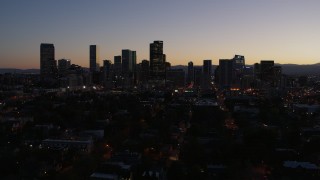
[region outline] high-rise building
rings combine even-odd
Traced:
[[[122,65],[121,56],[114,56],[114,72],[116,76],[119,76],[121,74],[122,70]]]
[[[219,62],[219,68],[217,72],[217,78],[216,82],[218,82],[221,88],[241,88],[241,82],[246,72],[245,59],[245,57],[241,55],[236,55],[231,59],[220,59]]]
[[[141,65],[141,67],[142,71],[150,73],[149,72],[149,68],[150,64],[148,60],[142,60]]]
[[[245,67],[245,57],[241,55],[235,55],[233,59],[232,58],[233,64],[234,71],[235,70],[242,71]]]
[[[260,64],[259,63],[255,63],[254,66],[254,73],[255,79],[260,79]]]
[[[191,61],[189,62],[188,63],[188,70],[187,74],[188,72],[187,77],[187,83],[189,84],[194,81],[194,71],[193,62]]]
[[[136,51],[133,51],[128,49],[124,49],[123,51],[122,49],[122,72],[124,75],[128,75],[132,74],[135,70],[136,62]]]
[[[212,60],[203,60],[203,74],[206,75],[211,76],[212,72]]]
[[[132,58],[130,59],[132,60],[130,64],[130,67],[129,68],[131,72],[135,72],[136,70],[136,60],[137,56],[136,55],[136,51],[131,51]]]
[[[202,88],[207,89],[210,87],[211,78],[212,72],[212,60],[203,60],[203,66],[202,81]]]
[[[232,61],[229,59],[220,59],[219,62],[219,70],[218,74],[219,80],[219,84],[221,88],[230,88],[232,84],[233,72],[233,61]]]
[[[98,55],[98,50],[97,45],[90,45],[90,53],[89,51],[90,55],[89,54],[90,62],[90,72],[92,72],[92,73],[97,71],[97,67]]]
[[[233,72],[232,79],[232,88],[240,88],[241,84],[241,80],[244,74],[243,75],[245,68],[245,57],[241,55],[235,55],[233,59],[231,59],[233,64],[232,65]]]
[[[123,50],[122,51],[122,76],[124,79],[124,84],[122,84],[126,87],[132,87],[136,82],[136,74],[135,70],[136,66],[136,51],[133,51],[129,49],[125,49]]]
[[[147,81],[149,78],[150,64],[148,60],[142,60],[141,65],[141,73],[140,73],[141,75],[140,80],[143,82],[147,82]]]
[[[112,64],[110,60],[104,60],[103,63],[103,78],[106,82],[106,80],[110,80],[111,78],[111,70]]]
[[[123,51],[122,49],[122,73],[127,75],[130,71],[130,63],[132,60],[132,51],[128,49],[124,49]]]
[[[160,81],[158,80],[163,81],[165,80],[166,70],[166,59],[164,54],[163,53],[163,41],[155,41],[152,43],[150,43],[150,75],[152,79],[153,80]]]
[[[273,73],[274,61],[272,60],[261,60],[260,65],[260,70],[261,80],[266,81],[273,79],[273,75],[274,71]]]
[[[55,57],[55,49],[53,44],[42,43],[40,46],[40,74],[42,79],[51,78],[56,78],[57,76],[57,67]]]
[[[71,65],[71,61],[68,59],[59,59],[58,62],[58,72],[60,77],[63,76],[65,76],[68,69],[69,69]]]

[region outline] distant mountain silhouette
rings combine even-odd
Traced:
[[[320,74],[320,63],[316,63],[316,64],[303,65],[291,64],[275,64],[282,67],[283,74],[294,75],[313,75]]]
[[[277,66],[281,66],[283,74],[292,75],[319,75],[320,73],[320,63],[315,63],[317,64],[300,65],[294,64],[274,64]],[[39,74],[41,70],[37,69],[25,69],[5,68],[0,68],[0,74],[8,73],[27,74]],[[188,68],[188,67],[184,65],[177,65],[170,68],[175,69],[183,69],[186,73]],[[212,68],[213,71],[215,69],[217,65],[213,65]],[[199,66],[195,65],[194,67],[198,67],[200,68],[203,66]],[[252,67],[254,65],[247,65]],[[87,70],[87,68],[83,68],[86,70]]]
[[[38,69],[23,69],[7,68],[0,68],[0,74],[8,73],[25,74],[39,74],[40,72],[40,70]]]
[[[277,66],[281,66],[283,74],[292,75],[315,75],[320,74],[320,63],[315,63],[317,64],[300,65],[296,64],[274,64]],[[176,66],[172,66],[172,69],[184,69],[186,73],[188,68],[189,67],[182,65],[178,65]],[[213,65],[212,69],[214,70],[215,69],[217,65]],[[254,65],[246,65],[251,67]],[[201,66],[194,66],[197,67],[203,67]]]

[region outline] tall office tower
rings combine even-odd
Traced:
[[[261,60],[260,65],[260,72],[261,80],[266,81],[272,80],[273,78],[274,68],[273,70],[274,66],[274,61],[270,60]]]
[[[187,74],[188,72],[187,77],[187,83],[189,84],[194,81],[194,71],[193,62],[191,61],[189,62],[188,63],[188,70]]]
[[[259,63],[255,63],[254,66],[254,73],[255,79],[260,78],[260,64]]]
[[[89,51],[90,55],[89,54],[90,62],[90,72],[92,73],[97,71],[97,67],[98,55],[98,47],[95,45],[90,45],[90,53]]]
[[[232,61],[228,59],[220,59],[219,62],[219,70],[218,74],[219,80],[219,84],[221,88],[230,88],[232,84],[233,72],[233,61]]]
[[[240,55],[235,55],[233,59],[231,59],[233,64],[232,63],[233,69],[232,86],[234,88],[240,88],[241,84],[241,80],[244,74],[243,75],[245,68],[245,60],[244,56]]]
[[[212,72],[212,60],[203,60],[203,71],[202,78],[203,76],[202,81],[202,88],[207,89],[211,88],[210,87],[211,78]]]
[[[59,59],[58,62],[58,73],[60,77],[63,76],[65,76],[67,72],[67,71],[70,67],[71,65],[71,61],[68,59]]]
[[[212,72],[212,60],[203,60],[203,71],[204,75],[208,75],[211,76]]]
[[[148,60],[142,60],[141,65],[141,67],[142,71],[147,72],[149,72],[149,68],[150,64]]]
[[[111,78],[111,70],[112,64],[110,60],[103,60],[103,77],[104,75],[103,79],[106,80],[110,80]]]
[[[56,78],[57,74],[57,67],[55,57],[55,52],[54,45],[52,44],[42,43],[40,46],[40,74],[42,79],[51,78]]]
[[[125,49],[123,50],[122,51],[122,74],[125,75],[123,74],[128,74],[129,72],[129,67],[130,61],[132,57],[132,54],[130,50],[129,49]]]
[[[245,60],[244,56],[240,55],[235,55],[233,59],[232,58],[233,64],[233,68],[236,70],[240,70],[242,71],[245,67]]]
[[[152,43],[150,43],[150,75],[152,79],[158,81],[158,80],[163,81],[165,80],[166,70],[166,58],[164,54],[163,53],[163,41],[155,41]]]
[[[137,56],[136,55],[136,51],[131,51],[132,55],[131,53],[132,57],[132,61],[131,61],[129,69],[132,69],[129,71],[134,72],[136,71],[136,60]]]
[[[141,65],[141,73],[140,77],[141,75],[140,79],[142,82],[146,82],[149,78],[150,64],[148,60],[142,60]]]
[[[122,69],[122,65],[121,56],[114,56],[114,72],[116,76],[117,76],[121,75]]]
[[[134,71],[136,64],[136,51],[132,51],[128,49],[124,49],[123,51],[122,49],[122,71],[123,75],[127,75],[127,76],[132,74]]]

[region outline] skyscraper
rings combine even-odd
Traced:
[[[211,78],[212,70],[212,60],[203,60],[203,66],[202,81],[202,88],[207,89],[210,87]]]
[[[166,61],[165,56],[163,53],[163,41],[155,41],[152,43],[150,43],[150,75],[153,80],[165,80],[166,70],[166,64],[165,66]]]
[[[219,80],[219,84],[221,88],[230,88],[232,84],[233,72],[233,61],[229,59],[220,59],[219,62],[219,70],[218,74]]]
[[[71,61],[68,59],[59,59],[58,62],[58,70],[59,76],[65,76],[68,69],[71,65]]]
[[[241,80],[244,74],[243,75],[245,68],[245,60],[244,56],[240,55],[235,55],[233,59],[231,59],[232,61],[233,74],[232,81],[232,87],[235,88],[240,88],[241,84]]]
[[[124,49],[123,51],[122,49],[122,72],[124,75],[128,75],[134,72],[135,71],[136,61],[136,51],[132,51],[128,49]]]
[[[254,75],[256,79],[260,79],[260,64],[259,63],[255,63],[254,66]]]
[[[233,64],[233,68],[236,70],[238,70],[242,71],[245,67],[245,57],[241,55],[235,55],[233,59],[232,58]]]
[[[236,55],[231,59],[220,59],[219,62],[219,68],[217,72],[217,78],[216,82],[218,82],[221,88],[237,88],[237,89],[241,87],[241,82],[245,74],[245,70],[249,70],[245,68],[245,57],[241,55]]]
[[[260,66],[260,70],[261,80],[265,81],[269,81],[269,80],[273,79],[273,74],[274,74],[273,70],[274,66],[274,61],[272,60],[261,60]]]
[[[146,83],[149,79],[150,68],[150,64],[148,60],[142,60],[141,65],[140,80],[141,81],[143,82],[141,83]]]
[[[136,51],[131,51],[131,60],[130,67],[129,68],[131,72],[135,72],[136,70],[136,60],[137,56],[136,55]]]
[[[193,63],[191,60],[188,64],[187,81],[188,84],[192,82],[193,80],[194,82],[194,70]]]
[[[92,72],[92,73],[97,71],[97,66],[98,54],[98,50],[96,45],[90,45],[90,56],[89,54],[90,62],[90,72]]]
[[[119,76],[121,74],[122,70],[121,71],[122,67],[121,56],[114,56],[114,72],[116,76]]]
[[[203,73],[204,75],[208,75],[211,76],[212,72],[212,60],[203,60]]]
[[[112,64],[110,60],[103,60],[103,78],[106,82],[106,80],[110,80],[111,78],[111,70]]]
[[[57,67],[55,57],[55,49],[53,44],[42,43],[40,46],[40,74],[42,79],[51,78],[56,78],[57,74]]]

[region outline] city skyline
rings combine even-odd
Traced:
[[[313,0],[306,2],[296,0],[290,1],[286,0],[280,1],[271,0],[267,2],[248,0],[239,2],[231,0],[221,2],[215,1],[203,1],[199,2],[185,1],[178,1],[151,2],[142,0],[133,2],[123,0],[118,2],[102,1],[75,1],[58,1],[52,2],[30,1],[26,2],[16,1],[6,1],[2,2],[0,21],[3,26],[0,48],[0,68],[39,68],[39,43],[51,43],[55,45],[55,56],[56,60],[64,58],[69,59],[74,63],[89,68],[89,55],[88,46],[92,44],[98,45],[100,49],[98,63],[102,64],[103,60],[108,59],[113,60],[114,56],[121,55],[121,49],[135,49],[137,56],[137,63],[149,58],[149,43],[155,40],[160,40],[165,42],[164,50],[167,61],[174,65],[187,65],[188,61],[193,61],[194,65],[201,65],[203,60],[211,59],[213,64],[217,65],[220,59],[230,58],[235,54],[245,55],[247,64],[253,64],[265,59],[270,59],[282,64],[290,63],[295,64],[310,64],[319,63],[320,59],[317,54],[317,43],[320,39],[317,33],[320,29],[317,18],[320,14],[317,9],[320,2]]]

